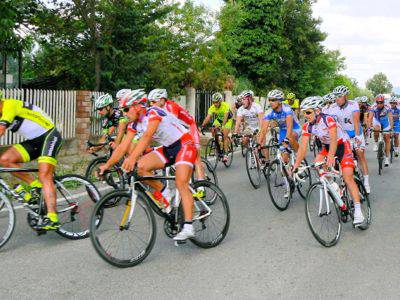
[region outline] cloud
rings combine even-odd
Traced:
[[[359,82],[361,86],[364,86],[366,81],[376,73],[381,72],[385,73],[394,86],[400,86],[400,74],[398,71],[400,67],[400,36],[397,29],[400,28],[400,19],[395,15],[400,9],[400,2],[392,0],[384,0],[380,1],[370,0],[354,0],[350,1],[338,0],[319,0],[313,7],[314,16],[322,18],[321,30],[329,34],[324,44],[330,49],[337,49],[341,51],[342,55],[346,57],[346,70],[343,72],[354,78]]]

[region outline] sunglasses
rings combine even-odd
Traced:
[[[126,107],[121,109],[123,113],[124,111],[125,113],[129,111],[130,109],[130,107]]]
[[[269,102],[276,102],[279,100],[272,98],[271,98],[267,100],[269,100]]]
[[[384,101],[376,101],[377,104],[384,104]]]
[[[310,115],[315,111],[311,110],[308,110],[303,112],[305,115]]]

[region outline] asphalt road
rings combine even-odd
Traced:
[[[218,167],[219,180],[229,202],[231,211],[231,224],[227,237],[218,247],[206,250],[198,248],[190,243],[176,248],[163,232],[161,219],[158,219],[158,234],[154,250],[143,263],[131,269],[118,269],[102,261],[94,251],[89,239],[78,241],[67,240],[53,233],[37,237],[27,225],[24,210],[18,210],[16,230],[11,240],[0,252],[0,299],[23,298],[102,298],[158,299],[163,298],[186,299],[222,298],[251,299],[294,298],[298,299],[347,298],[398,298],[400,294],[399,276],[400,272],[400,198],[400,161],[396,161],[390,168],[386,168],[382,176],[377,175],[377,163],[373,152],[369,150],[368,155],[371,171],[372,224],[367,231],[354,230],[350,224],[345,224],[341,239],[336,246],[328,249],[317,243],[308,229],[304,213],[304,202],[297,196],[287,211],[279,212],[274,208],[267,195],[265,181],[259,190],[254,190],[248,180],[243,159],[237,154],[231,168]]]

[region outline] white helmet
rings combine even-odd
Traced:
[[[118,100],[124,97],[124,96],[132,91],[131,89],[123,89],[119,90],[116,94],[116,99]]]
[[[324,101],[325,104],[331,103],[335,101],[336,99],[336,97],[334,93],[329,93],[327,94],[322,97]]]
[[[156,102],[161,101],[159,100],[163,98],[166,99],[168,98],[168,95],[166,89],[154,89],[149,93],[148,97],[149,101],[154,102]]]
[[[109,94],[105,94],[100,96],[95,100],[94,106],[95,110],[98,110],[107,106],[113,104],[113,100],[111,95]]]
[[[394,96],[391,97],[389,102],[392,103],[397,103],[397,98]]]
[[[268,99],[278,99],[276,100],[283,101],[284,99],[284,93],[280,90],[275,89],[275,90],[270,91],[267,96]]]
[[[218,93],[214,93],[212,96],[212,102],[219,102],[223,100],[223,95],[221,93],[217,92]],[[240,99],[240,96],[239,97]]]
[[[347,95],[349,95],[350,91],[346,86],[342,85],[341,86],[337,86],[333,91],[333,92],[337,97],[341,97]]]
[[[303,110],[311,109],[322,108],[325,102],[322,97],[318,96],[312,96],[306,98],[301,102],[300,109]]]
[[[244,91],[238,96],[242,99],[246,97],[252,97],[253,99],[254,95],[254,92],[251,90],[246,90]]]
[[[360,98],[360,102],[363,103],[367,103],[368,101],[368,97],[366,96],[360,96],[362,97],[358,97]]]
[[[145,89],[138,89],[134,90],[130,90],[130,91],[125,93],[119,100],[119,108],[123,108],[131,106],[135,104],[140,104],[138,103],[145,104],[147,101],[146,94],[144,90]]]

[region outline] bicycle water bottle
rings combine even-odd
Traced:
[[[341,194],[339,185],[331,179],[330,185],[332,186],[333,190],[335,193],[337,197],[337,203],[339,207],[342,211],[345,211],[347,209],[346,205],[342,199],[342,195]]]

